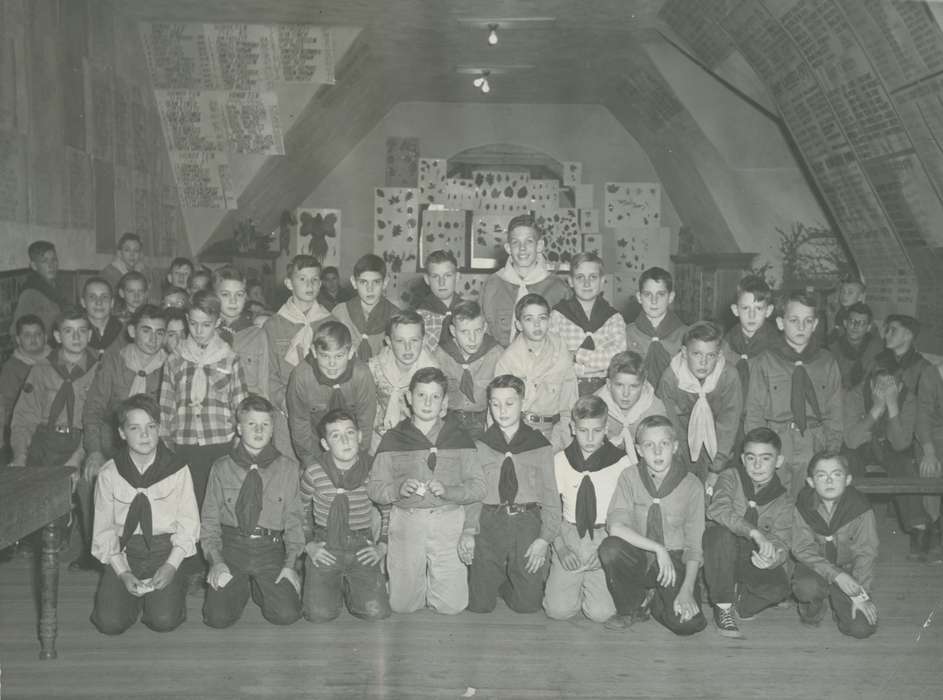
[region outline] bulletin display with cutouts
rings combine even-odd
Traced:
[[[420,202],[424,204],[438,203],[443,204],[446,191],[447,169],[446,159],[420,158],[418,169],[418,183]]]
[[[387,262],[389,283],[387,293],[390,298],[402,302],[404,294],[407,290],[407,283],[417,268],[419,209],[418,202],[418,190],[414,188],[376,188],[374,208],[374,248]]]
[[[661,214],[661,188],[659,183],[616,183],[610,182],[605,184],[605,225],[610,228],[619,229],[639,228],[660,226]]]
[[[472,219],[471,264],[471,269],[497,269],[503,265],[507,257],[504,247],[507,239],[507,226],[515,214],[486,214],[479,212],[475,212]]]
[[[525,172],[506,172],[486,170],[479,170],[472,173],[474,184],[478,191],[479,203],[479,209],[485,213],[522,213],[531,209],[530,175]]]
[[[582,250],[582,237],[579,230],[578,213],[575,208],[561,208],[548,215],[537,217],[537,222],[543,231],[544,255],[548,262],[557,268],[563,270],[568,269],[570,259]]]
[[[645,269],[655,266],[668,268],[670,264],[670,229],[666,227],[658,228],[637,228],[616,230],[615,235],[616,263],[614,272],[615,280],[615,293],[617,300],[633,293],[637,290],[638,278]]]
[[[467,258],[466,254],[469,220],[469,213],[465,210],[446,210],[424,209],[420,214],[421,226],[421,234],[419,238],[419,264],[423,265],[429,253],[436,250],[449,250],[454,254],[458,262],[459,268],[465,268],[467,264]]]

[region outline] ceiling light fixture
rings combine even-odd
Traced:
[[[483,70],[473,81],[474,87],[479,88],[482,92],[486,94],[490,92],[490,85],[487,78],[492,74],[489,70]]]
[[[493,46],[497,45],[499,40],[497,33],[497,30],[499,25],[495,24],[489,24],[488,28],[490,32],[487,40],[490,45]]]
[[[482,93],[486,93],[484,94],[490,93],[491,87],[490,89],[490,85],[486,79],[485,79],[481,85],[481,89]]]

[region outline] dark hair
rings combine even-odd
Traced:
[[[773,293],[768,283],[761,277],[757,275],[748,275],[738,282],[736,294],[737,303],[744,294],[752,294],[756,301],[770,303],[773,298]]]
[[[671,420],[667,416],[655,414],[644,417],[637,425],[635,434],[636,442],[638,442],[641,435],[646,430],[664,427],[669,429],[673,437],[677,438],[676,430]]]
[[[212,275],[212,279],[214,288],[218,287],[223,281],[236,281],[246,284],[246,277],[242,270],[234,266],[226,265],[216,270]]]
[[[93,276],[85,281],[82,288],[82,297],[84,297],[91,285],[98,284],[105,286],[110,294],[113,295],[114,291],[111,284],[105,278],[98,276]]]
[[[453,324],[460,319],[463,320],[475,320],[483,316],[483,311],[479,303],[473,300],[464,300],[457,303],[452,309],[451,319]]]
[[[588,419],[595,419],[608,416],[608,408],[604,400],[595,394],[591,394],[579,398],[574,405],[571,412],[574,422],[579,420]]]
[[[512,232],[519,227],[528,227],[534,230],[538,239],[542,238],[543,232],[534,216],[530,214],[522,214],[513,217],[507,225],[506,235],[509,240]]]
[[[128,322],[128,325],[136,328],[143,318],[155,320],[163,320],[166,324],[167,318],[167,314],[164,309],[150,303],[145,303],[136,310]]]
[[[186,290],[182,288],[177,286],[173,285],[166,287],[162,295],[162,300],[169,296],[173,294],[183,294],[187,299],[188,304],[189,302],[189,294]]]
[[[317,426],[317,434],[320,439],[325,439],[327,426],[332,424],[347,420],[351,422],[356,429],[360,429],[356,415],[347,409],[337,408],[328,411],[321,419]]]
[[[193,284],[194,280],[201,278],[206,278],[208,284],[212,285],[213,273],[209,270],[202,267],[194,270],[193,271],[188,279],[188,286]]]
[[[723,329],[718,325],[709,321],[699,321],[694,324],[683,334],[682,345],[686,348],[692,341],[711,342],[721,343],[723,339]]]
[[[616,354],[611,358],[607,372],[607,377],[612,380],[619,374],[628,374],[638,376],[642,381],[646,381],[646,372],[642,356],[633,351],[623,351]]]
[[[324,266],[321,272],[322,278],[329,274],[336,274],[339,278],[340,274],[338,268],[335,266]]]
[[[174,307],[172,308],[165,309],[165,316],[168,328],[171,321],[178,321],[182,323],[183,331],[183,337],[185,338],[189,336],[189,329],[187,309]]]
[[[489,402],[494,389],[511,388],[515,390],[522,399],[525,395],[526,385],[522,379],[512,374],[502,374],[494,377],[488,385],[486,394]]]
[[[73,305],[64,307],[55,320],[53,326],[53,330],[59,330],[62,323],[68,321],[83,320],[90,325],[84,309]]]
[[[845,309],[845,315],[843,321],[843,323],[848,320],[849,316],[852,314],[866,315],[869,320],[873,320],[873,312],[869,305],[864,302],[856,302]]]
[[[119,249],[123,247],[125,243],[130,242],[135,242],[143,248],[143,243],[141,238],[138,234],[131,232],[126,232],[122,234],[117,243],[117,248]]]
[[[673,278],[670,272],[660,267],[652,267],[645,270],[640,276],[638,282],[639,293],[643,291],[644,285],[647,281],[662,282],[667,290],[670,294],[673,290]]]
[[[424,267],[427,271],[431,264],[451,263],[456,270],[458,269],[459,265],[456,257],[452,251],[447,249],[439,249],[431,252],[426,258]]]
[[[896,323],[912,333],[913,337],[915,338],[919,335],[921,328],[920,322],[913,316],[902,314],[890,314],[885,319],[885,324],[886,326],[892,323]]]
[[[349,330],[345,324],[335,320],[328,320],[320,325],[315,332],[312,342],[312,346],[318,350],[330,350],[332,345],[338,349],[352,346],[352,338]]]
[[[55,245],[48,241],[42,240],[33,242],[29,245],[27,250],[29,259],[34,262],[38,261],[43,256],[48,252],[56,250]]]
[[[193,294],[191,301],[190,310],[199,310],[208,315],[217,318],[221,315],[221,302],[218,296],[213,292],[209,290],[200,290]]]
[[[788,303],[797,303],[813,309],[817,318],[818,316],[818,305],[819,303],[818,294],[814,292],[808,292],[804,290],[794,290],[787,293],[783,299],[780,313],[784,317]]]
[[[412,392],[418,384],[434,383],[439,384],[443,391],[444,396],[448,394],[448,379],[442,370],[436,367],[423,367],[415,372],[410,381],[409,387],[409,391]]]
[[[270,414],[274,414],[276,410],[274,406],[268,399],[256,394],[250,394],[239,403],[236,412],[237,421],[241,419],[246,412],[253,411]]]
[[[34,314],[26,314],[17,318],[15,325],[15,334],[18,336],[26,326],[38,326],[45,335],[46,329],[43,320],[38,316]]]
[[[130,412],[134,410],[144,410],[150,418],[159,424],[161,420],[161,410],[157,399],[153,395],[141,393],[142,394],[136,394],[120,402],[115,409],[115,416],[118,426],[123,427]]]
[[[192,272],[195,268],[194,263],[190,259],[183,257],[175,257],[171,262],[169,266],[169,270],[171,271],[174,269],[179,268],[185,266],[189,267]]]
[[[600,274],[604,271],[605,267],[602,259],[596,252],[582,252],[574,255],[570,261],[570,276],[572,277],[580,265],[584,263],[593,263],[599,266]]]
[[[145,290],[147,290],[149,286],[147,278],[140,272],[132,270],[124,274],[119,280],[117,284],[117,289],[122,292],[125,291],[126,285],[131,282],[138,281],[143,282]]]
[[[373,254],[365,254],[358,259],[353,268],[352,276],[356,279],[365,272],[374,272],[379,273],[384,279],[387,274],[387,266],[384,260],[380,256]]]
[[[807,468],[807,476],[811,478],[817,465],[823,461],[833,459],[840,463],[846,475],[851,474],[850,470],[848,458],[838,450],[826,449],[815,453],[811,459]]]
[[[516,304],[514,310],[514,318],[519,321],[524,308],[531,305],[537,305],[543,307],[547,312],[549,314],[551,310],[550,305],[546,298],[538,294],[530,293],[520,299]]]
[[[398,326],[405,325],[420,325],[423,337],[425,333],[425,325],[423,317],[413,310],[408,309],[404,309],[395,314],[388,319],[385,330],[386,336],[391,338],[393,330]]]
[[[315,257],[304,253],[294,256],[287,267],[287,276],[290,277],[296,272],[305,269],[313,268],[318,270],[320,275],[322,268],[320,261]]]
[[[764,426],[751,429],[744,437],[741,449],[745,449],[746,444],[750,443],[759,444],[766,444],[772,446],[778,454],[782,452],[782,440],[774,430]]]

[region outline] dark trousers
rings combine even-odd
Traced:
[[[760,569],[752,564],[753,541],[739,536],[719,524],[706,528],[703,538],[704,564],[704,577],[712,604],[737,603],[738,612],[745,617],[749,617],[787,598],[790,594],[790,581],[782,565],[772,569]],[[740,587],[738,597],[735,588]]]
[[[833,616],[840,632],[845,635],[860,639],[869,637],[877,630],[877,626],[870,624],[863,614],[852,615],[852,600],[834,583],[830,584],[822,577],[800,562],[794,571],[791,584],[793,593],[800,605],[800,611],[803,604],[823,602],[827,598],[831,606]]]
[[[60,433],[42,423],[36,429],[28,447],[26,458],[26,466],[61,466],[66,464],[81,444],[83,432],[81,429],[74,429],[68,433]]]
[[[606,377],[582,377],[578,379],[578,392],[580,397],[593,394],[606,383]]]
[[[338,617],[344,604],[352,616],[367,620],[377,620],[387,618],[391,613],[385,579],[379,563],[370,566],[360,563],[356,555],[358,551],[371,545],[373,540],[369,529],[350,532],[342,548],[328,550],[336,559],[335,563],[315,565],[309,556],[305,556],[305,583],[303,595],[303,605],[304,617],[310,622],[328,622]],[[316,531],[316,536],[325,534]]]
[[[886,441],[876,441],[872,440],[854,449],[843,446],[842,451],[848,458],[851,471],[855,478],[863,478],[866,473],[866,466],[872,464],[882,465],[889,477],[919,477],[919,470],[912,446],[900,451],[893,450]],[[931,520],[923,505],[923,496],[915,494],[902,494],[893,498],[901,526],[906,531],[911,531],[915,526],[928,524]]]
[[[480,532],[476,535],[474,556],[469,573],[469,611],[483,613],[493,612],[499,594],[509,608],[519,613],[531,613],[540,611],[550,562],[545,562],[535,574],[526,572],[525,552],[540,534],[541,522],[539,509],[516,514],[509,514],[504,510],[483,505],[480,516]]]
[[[671,587],[662,587],[657,582],[658,567],[652,556],[618,537],[608,536],[601,542],[598,552],[599,559],[606,576],[607,585],[619,615],[627,615],[639,609],[648,589],[655,589],[651,607],[651,616],[677,635],[686,636],[702,631],[708,622],[700,611],[692,618],[683,622],[674,610],[673,604],[683,582],[685,569],[680,551],[669,551],[677,574],[675,584]],[[699,608],[701,604],[700,582],[695,582],[693,593],[694,602]]]
[[[284,565],[285,551],[281,537],[265,537],[253,538],[240,534],[233,528],[224,527],[222,555],[233,578],[227,585],[217,590],[207,587],[203,610],[204,623],[211,627],[225,628],[235,623],[240,617],[250,596],[261,609],[263,617],[273,625],[290,625],[301,617],[300,597],[290,582],[285,579],[275,583]]]
[[[163,632],[174,630],[186,619],[186,578],[177,571],[166,588],[137,597],[130,594],[111,566],[105,566],[95,597],[91,621],[103,634],[114,635],[121,634],[135,623],[140,616],[145,625],[154,631]],[[165,563],[172,548],[170,535],[160,535],[152,537],[150,550],[146,546],[142,535],[134,535],[130,539],[125,550],[131,572],[140,580],[151,578],[159,567]]]
[[[479,412],[469,411],[462,411],[450,409],[449,413],[457,418],[463,430],[473,439],[480,439],[484,433],[487,427],[486,423],[487,411],[485,410]]]
[[[198,508],[201,512],[205,496],[211,467],[216,460],[226,455],[230,448],[230,442],[210,445],[176,445],[174,451],[189,467]],[[202,552],[202,547],[198,544],[197,554],[187,559],[181,567],[183,571],[189,575],[204,573],[207,567],[207,563]]]

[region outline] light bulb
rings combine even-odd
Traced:
[[[484,83],[484,78],[480,76],[473,81],[473,83],[474,87],[479,88],[481,88],[483,83]]]
[[[490,32],[488,38],[488,43],[492,46],[497,45],[499,40],[496,30],[496,26],[492,25],[490,28]]]
[[[490,86],[487,80],[483,80],[481,87],[481,91],[486,94],[490,92]]]

